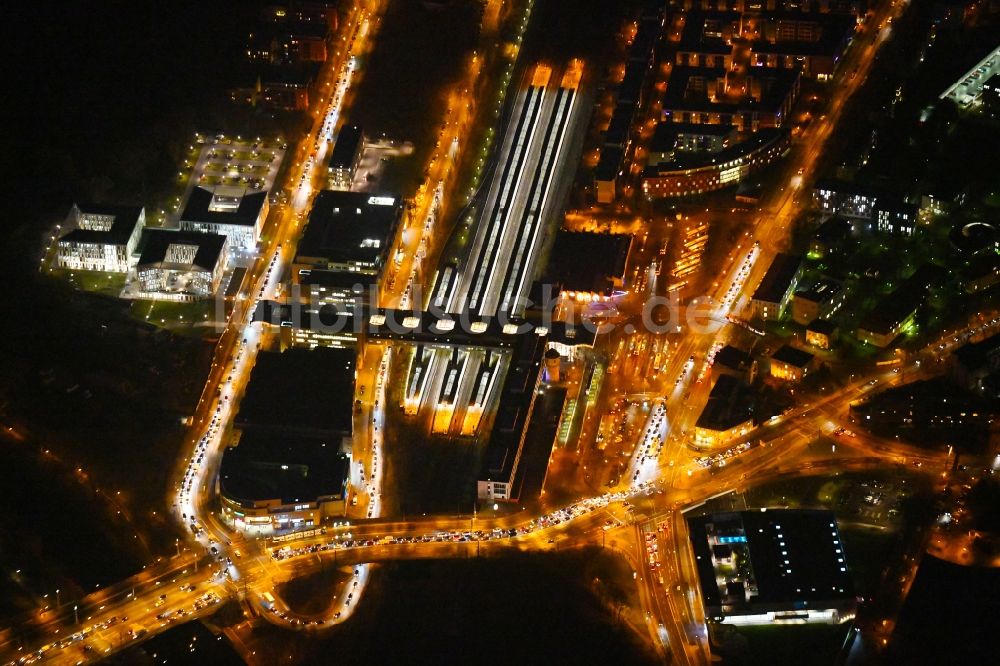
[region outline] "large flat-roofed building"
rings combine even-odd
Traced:
[[[73,204],[65,224],[70,230],[58,240],[56,251],[56,266],[71,270],[86,270],[124,273],[129,271],[131,259],[136,250],[141,232],[145,224],[145,209],[140,206],[114,206],[83,204]]]
[[[708,400],[695,425],[695,445],[705,447],[711,447],[725,444],[749,432],[753,428],[752,407],[752,396],[740,378],[727,374],[722,374],[718,378],[709,395]]]
[[[136,272],[142,296],[146,298],[173,300],[189,300],[211,296],[217,291],[228,263],[228,239],[220,234],[189,232],[161,229],[146,229],[141,241],[142,249],[136,268]]]
[[[319,302],[344,303],[360,293],[375,288],[380,284],[403,211],[403,201],[397,197],[373,195],[369,193],[326,190],[319,193],[314,200],[307,224],[292,264],[292,283],[309,290],[312,300]]]
[[[971,106],[983,93],[985,84],[991,80],[993,76],[1000,72],[1000,45],[998,45],[960,77],[940,95],[940,99],[950,99],[963,108]],[[994,85],[997,80],[993,80]]]
[[[750,625],[778,623],[840,623],[854,618],[857,602],[844,548],[834,514],[824,510],[761,509],[736,513],[720,513],[688,518],[687,521],[707,619],[725,624]]]
[[[777,319],[781,317],[797,285],[802,263],[802,256],[778,253],[768,269],[752,297],[750,306],[753,315],[764,320]]]
[[[180,218],[180,230],[219,234],[228,237],[230,250],[253,250],[259,241],[262,228],[268,212],[267,191],[248,191],[241,187],[221,187],[211,188],[196,187],[192,190]]]
[[[559,230],[549,260],[547,272],[548,281],[558,286],[561,297],[570,301],[590,302],[609,299],[617,292],[621,293],[625,287],[626,271],[634,236],[622,234],[605,234]]]
[[[331,439],[300,437],[281,434],[265,435],[248,433],[242,436],[237,446],[228,448],[223,457],[219,474],[219,483],[223,512],[238,528],[249,527],[278,530],[319,525],[325,517],[344,516],[348,486],[350,456],[341,448],[339,438]]]
[[[220,490],[222,498],[222,515],[239,528],[271,530],[319,524],[324,517],[343,515],[349,491],[347,484],[353,427],[355,369],[356,352],[351,349],[318,348],[314,350],[291,349],[282,353],[263,352],[258,357],[234,422],[239,441],[225,451],[220,469]]]
[[[349,441],[353,428],[353,403],[356,351],[351,349],[320,348],[309,350],[294,348],[281,353],[263,352],[258,355],[244,396],[234,423],[236,428],[245,431],[272,433],[281,432],[305,436],[327,437],[337,435]]]
[[[341,126],[332,150],[328,169],[329,175],[329,187],[334,190],[350,190],[364,150],[364,134],[360,127],[352,125]]]

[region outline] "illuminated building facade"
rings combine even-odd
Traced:
[[[686,155],[670,162],[647,166],[642,175],[642,186],[645,196],[650,199],[692,196],[736,185],[751,174],[767,167],[783,156],[791,148],[790,134],[782,128],[758,131],[749,139],[717,153],[707,154]]]
[[[136,272],[143,298],[184,301],[211,296],[217,291],[228,263],[228,239],[220,234],[188,232],[160,229],[146,229],[142,241],[142,251],[136,267]]]
[[[219,187],[211,188],[195,187],[191,192],[180,218],[179,230],[223,235],[228,238],[228,246],[230,250],[252,251],[256,248],[268,210],[267,191],[248,191],[243,187]]]
[[[56,266],[71,270],[85,270],[124,273],[128,271],[145,223],[144,207],[137,206],[100,206],[84,204],[73,204],[65,224],[70,230],[58,240],[56,250]]]

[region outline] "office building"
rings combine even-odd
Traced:
[[[364,151],[364,135],[360,127],[351,125],[341,126],[332,150],[328,169],[329,173],[329,187],[333,190],[350,190]]]
[[[268,210],[267,192],[261,191],[249,191],[242,187],[227,187],[221,186],[213,188],[193,187],[180,218],[180,230],[218,234],[228,237],[228,246],[231,251],[252,251],[256,248]]]
[[[359,296],[369,294],[381,285],[403,211],[403,201],[397,197],[373,195],[368,193],[326,190],[316,196],[292,264],[292,283],[301,287],[304,296],[315,305],[325,303],[343,304]]]
[[[153,299],[187,301],[211,296],[216,293],[228,264],[228,239],[220,234],[189,232],[161,229],[147,229],[141,238],[142,249],[136,268],[140,289],[140,297]]]
[[[732,513],[719,513],[687,518],[688,528],[707,618],[716,622],[739,625],[823,623],[837,624],[853,619],[857,602],[844,548],[834,514],[824,510],[761,509]]]
[[[917,229],[918,215],[919,209],[917,205],[898,200],[894,201],[888,197],[880,197],[874,206],[873,219],[875,230],[880,233],[909,236],[913,235]]]
[[[56,251],[56,267],[72,270],[84,270],[125,273],[129,270],[145,221],[145,212],[142,206],[112,206],[81,204],[73,204],[65,224],[69,231],[58,240]]]
[[[782,253],[778,253],[765,274],[761,282],[753,294],[750,305],[751,314],[763,320],[777,319],[781,317],[797,284],[803,260],[800,256]]]
[[[872,188],[837,179],[818,180],[813,189],[813,207],[828,214],[852,218],[860,218],[870,221],[873,217],[875,208],[879,193]]]

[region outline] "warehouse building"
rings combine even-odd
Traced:
[[[687,518],[688,528],[707,618],[712,622],[742,625],[823,623],[838,624],[854,618],[857,600],[837,522],[832,512],[823,510],[761,509],[736,513],[719,513]]]

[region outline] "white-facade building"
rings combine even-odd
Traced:
[[[268,212],[267,192],[261,191],[247,192],[245,188],[237,187],[217,187],[212,189],[196,187],[191,192],[180,219],[180,230],[223,235],[227,237],[229,248],[235,250],[254,250],[259,241],[264,221]]]
[[[140,206],[100,206],[75,204],[71,209],[65,225],[71,229],[58,240],[56,251],[56,266],[71,270],[85,270],[126,273],[129,269],[131,259],[136,249],[141,232],[145,224],[145,209]]]

